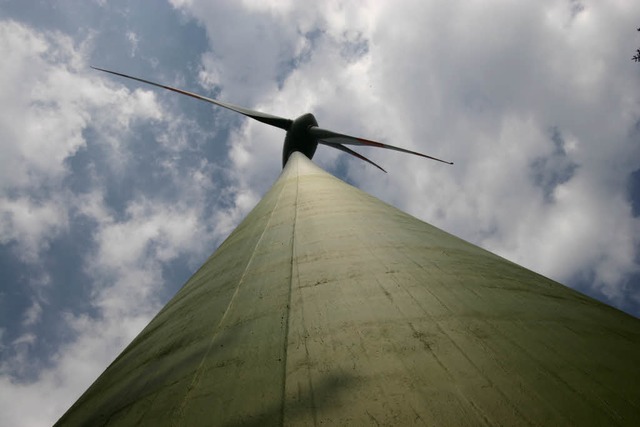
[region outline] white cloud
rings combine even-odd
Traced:
[[[49,241],[59,233],[65,230],[68,225],[68,217],[66,209],[60,201],[52,200],[39,201],[24,197],[0,197],[0,243],[5,244],[15,241],[20,244],[19,257],[28,262],[35,262],[43,248],[47,246]]]
[[[26,326],[30,326],[35,324],[40,321],[42,313],[42,304],[38,301],[34,300],[31,305],[24,314],[24,318],[23,325]]]
[[[242,2],[229,1],[207,2],[173,0],[172,4],[200,22],[206,28],[212,49],[203,59],[202,64],[203,69],[199,76],[201,82],[208,86],[219,82],[223,84],[220,98],[240,105],[250,103],[256,99],[255,95],[277,87],[277,82],[283,78],[289,67],[290,53],[293,49],[296,41],[296,29],[299,24],[293,25],[278,7],[246,8]],[[215,64],[225,64],[221,68]]]
[[[132,31],[128,31],[126,34],[127,39],[130,44],[130,57],[135,57],[138,49],[138,45],[140,41],[138,34]]]
[[[16,256],[35,267],[28,275],[41,277],[40,282],[34,278],[31,303],[22,314],[21,328],[24,332],[8,344],[2,341],[3,359],[0,363],[0,425],[51,425],[160,308],[155,290],[163,289],[162,264],[185,254],[199,254],[214,239],[206,240],[207,232],[202,226],[204,203],[198,197],[198,191],[206,191],[206,161],[189,169],[176,185],[185,187],[195,185],[203,189],[185,191],[189,205],[176,206],[170,202],[153,203],[141,197],[130,203],[124,219],[104,202],[103,180],[97,178],[93,190],[79,195],[67,187],[64,180],[71,172],[68,161],[88,144],[84,133],[91,127],[96,136],[90,143],[101,145],[108,171],[121,172],[131,160],[130,134],[133,124],[141,119],[154,121],[165,117],[152,91],[138,90],[130,92],[86,67],[85,59],[90,45],[78,45],[64,34],[39,32],[23,24],[11,21],[0,21],[0,54],[5,58],[0,67],[0,244],[15,244]],[[67,342],[60,345],[45,363],[31,353],[39,341],[36,331],[47,303],[41,291],[47,283],[40,256],[53,240],[69,230],[72,223],[83,217],[98,225],[94,233],[96,249],[77,261],[85,263],[91,282],[84,284],[90,289],[93,317],[81,312],[63,314],[58,329],[67,328]],[[69,292],[67,285],[55,284],[59,291]],[[181,129],[168,129],[168,135],[179,133]],[[199,232],[201,244],[192,244]],[[175,172],[175,166],[169,162],[167,170]]]
[[[68,194],[60,190],[53,196],[50,192],[62,189],[62,180],[68,173],[67,160],[87,144],[83,132],[90,124],[96,127],[101,135],[110,135],[110,142],[117,146],[133,120],[159,118],[162,114],[153,94],[147,91],[136,91],[132,94],[121,88],[115,89],[94,75],[85,75],[86,67],[82,57],[88,47],[84,44],[76,46],[70,38],[59,33],[41,33],[15,21],[0,21],[0,53],[4,59],[0,65],[0,151],[0,243],[17,242],[23,259],[34,261],[42,248],[68,226]],[[113,164],[121,164],[121,156]]]

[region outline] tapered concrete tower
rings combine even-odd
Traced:
[[[249,215],[164,308],[59,421],[58,425],[152,425],[208,426],[219,425],[432,425],[436,426],[523,425],[638,425],[640,418],[640,320],[605,305],[422,222],[350,186],[319,169],[304,156],[294,152],[279,179]]]

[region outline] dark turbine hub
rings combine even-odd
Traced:
[[[313,114],[307,113],[297,118],[292,122],[291,126],[287,132],[285,137],[283,151],[283,168],[293,151],[299,151],[311,160],[318,146],[318,140],[311,134],[310,129],[313,126],[317,127],[318,123]]]

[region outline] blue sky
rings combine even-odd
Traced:
[[[387,169],[388,174],[322,146],[313,160],[342,179],[432,224],[633,315],[640,316],[640,66],[630,60],[639,45],[640,5],[636,2],[542,1],[529,3],[441,1],[358,2],[221,1],[175,0],[168,2],[87,1],[25,2],[12,0],[0,2],[0,272],[0,425],[50,425],[66,410],[246,215],[280,173],[283,132],[215,107],[91,70],[89,65],[114,69],[291,119],[311,111],[323,127],[408,148],[454,161],[454,167],[389,151],[359,150]]]

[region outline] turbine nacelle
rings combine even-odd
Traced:
[[[117,72],[95,67],[90,68],[142,82],[208,102],[244,115],[266,124],[283,129],[286,133],[283,149],[283,168],[292,153],[298,150],[311,160],[319,143],[342,151],[369,163],[386,172],[384,169],[369,159],[345,146],[346,145],[357,145],[383,148],[416,155],[449,164],[454,164],[449,162],[417,152],[374,141],[338,133],[325,129],[319,128],[317,121],[311,113],[304,114],[296,119],[292,120],[253,110],[216,100],[193,93]]]
[[[307,113],[293,120],[289,129],[287,130],[284,142],[282,157],[283,161],[283,168],[292,153],[296,151],[300,152],[311,160],[318,146],[318,139],[311,134],[310,129],[319,125],[313,114]]]

